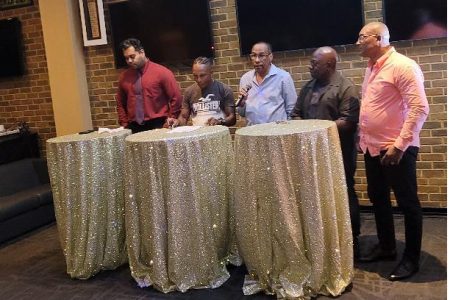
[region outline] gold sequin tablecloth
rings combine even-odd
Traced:
[[[123,130],[115,133],[102,133],[76,134],[57,137],[47,140],[47,158],[55,208],[55,212],[61,245],[64,253],[67,267],[67,272],[72,278],[87,279],[102,270],[114,269],[128,261],[125,242],[124,197],[124,173],[123,166],[126,136],[131,134],[131,130]]]
[[[237,130],[235,137],[236,160],[235,175],[235,200],[236,230],[240,253],[249,271],[244,283],[243,290],[246,295],[257,293],[262,290],[269,294],[276,294],[280,298],[307,298],[319,294],[338,296],[350,284],[353,276],[353,258],[352,239],[346,185],[339,139],[337,128],[334,122],[315,120],[300,120],[280,123],[271,123],[251,126]]]
[[[214,288],[223,284],[230,277],[225,266],[228,261],[234,258],[231,254],[233,249],[232,219],[230,215],[230,205],[233,193],[232,182],[233,153],[230,134],[228,128],[221,126],[202,127],[188,132],[175,132],[168,129],[158,129],[134,134],[126,138],[126,206],[126,226],[129,262],[132,275],[140,287],[152,286],[163,292],[178,290],[183,292],[191,288]]]

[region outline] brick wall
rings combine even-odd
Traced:
[[[393,43],[398,51],[416,60],[424,71],[426,91],[430,105],[430,115],[421,133],[422,148],[419,156],[417,172],[420,198],[424,207],[446,207],[446,184],[447,170],[446,153],[447,65],[447,38],[400,42]],[[243,73],[251,68],[248,59],[240,56],[235,5],[235,0],[211,0],[210,4],[216,57],[215,78],[228,84],[236,93],[239,80]],[[30,81],[29,76],[4,82],[0,80],[0,123],[8,124],[25,117],[37,108],[29,108],[37,97],[46,101],[37,105],[39,109],[34,116],[42,120],[30,122],[34,128],[45,138],[55,134],[53,120],[44,121],[51,115],[48,82],[45,66],[41,66],[39,61],[35,68],[43,70],[36,78],[34,84],[23,87],[15,87],[24,81]],[[93,122],[94,127],[105,126],[117,126],[117,118],[114,99],[119,71],[114,68],[112,48],[108,45],[85,48],[85,54],[88,84]],[[290,72],[295,82],[298,91],[309,78],[308,65],[313,49],[274,53],[274,63]],[[340,55],[339,70],[359,86],[362,82],[366,60],[359,56],[356,45],[334,47]],[[382,0],[365,0],[364,5],[366,22],[382,20]],[[356,175],[357,189],[362,205],[369,205],[367,198],[364,171],[364,165],[360,155]],[[42,33],[33,31],[31,36],[26,38],[29,48],[26,53],[28,65],[40,57],[45,57],[42,50],[41,56],[29,51],[42,44]],[[182,89],[191,84],[190,68],[186,67],[175,68],[171,67]],[[21,18],[31,13],[34,19],[39,17],[38,9],[29,8],[0,12],[0,16],[19,15]],[[108,35],[109,26],[107,4],[114,0],[104,0]],[[35,29],[40,29],[40,24],[32,23]],[[244,126],[243,120],[238,120],[238,126]],[[31,99],[22,104],[18,104],[23,99]],[[41,89],[33,92],[33,87]],[[21,105],[21,109],[15,107]]]
[[[39,1],[35,0],[33,6],[0,11],[0,19],[4,19],[14,17],[18,17],[22,24],[22,29],[23,43],[26,61],[26,75],[20,77],[8,78],[0,78],[0,124],[4,124],[6,128],[16,127],[19,122],[27,122],[31,130],[39,133],[41,146],[45,146],[45,140],[55,136],[56,132],[53,113],[44,44],[39,9],[38,5]]]

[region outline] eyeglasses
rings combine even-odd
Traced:
[[[358,40],[359,42],[364,40],[371,36],[374,37],[379,37],[379,35],[371,34],[367,35],[365,34],[361,34],[358,36]]]
[[[270,53],[268,54],[259,54],[253,53],[249,55],[251,60],[256,60],[258,58],[259,60],[263,60],[264,59],[270,55]]]

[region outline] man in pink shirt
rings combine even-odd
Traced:
[[[357,42],[362,56],[369,58],[362,89],[362,97],[359,124],[360,124],[360,147],[364,154],[368,190],[368,194],[374,208],[379,243],[366,255],[361,257],[360,261],[396,260],[396,242],[390,195],[390,188],[394,192],[398,206],[404,214],[405,232],[405,248],[402,259],[387,279],[393,281],[408,278],[418,271],[421,248],[422,230],[422,212],[417,193],[416,163],[419,146],[419,133],[430,109],[424,92],[423,75],[417,63],[396,51],[389,43],[389,30],[385,24],[378,22],[368,24],[361,29]]]

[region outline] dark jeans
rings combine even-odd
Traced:
[[[364,155],[368,190],[368,195],[372,203],[374,208],[377,231],[380,247],[385,250],[390,250],[395,249],[396,245],[394,224],[390,196],[390,187],[393,191],[398,205],[404,215],[405,231],[405,247],[404,256],[408,258],[415,263],[418,263],[420,257],[422,234],[422,212],[417,193],[416,166],[417,155],[419,148],[410,146],[404,153],[399,165],[389,166],[382,166],[380,160],[387,151],[381,152],[380,156],[372,157],[368,152]]]
[[[130,122],[126,128],[131,129],[133,134],[136,133],[144,131],[151,130],[158,128],[162,128],[166,120],[166,117],[160,117],[162,118],[157,118],[149,120],[143,122],[143,124],[139,124],[135,122]]]
[[[343,157],[343,161],[346,179],[348,197],[349,201],[349,207],[350,215],[353,237],[359,236],[360,232],[360,210],[359,203],[357,195],[355,191],[355,183],[354,176],[356,169],[356,165],[357,151],[355,145],[355,141],[353,135],[341,137],[341,146]]]

